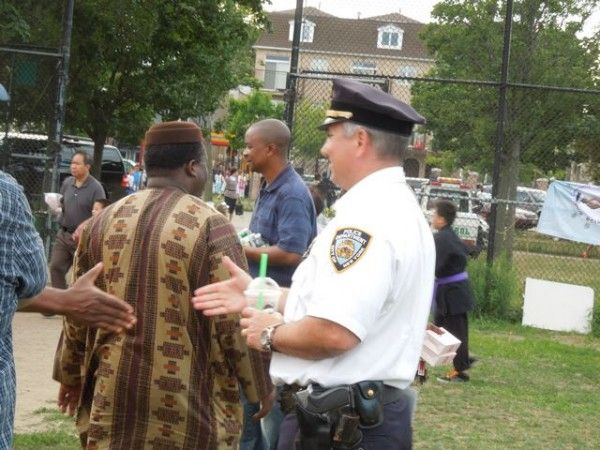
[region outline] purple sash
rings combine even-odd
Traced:
[[[434,286],[432,298],[432,306],[431,308],[433,313],[435,310],[435,300],[438,286],[444,285],[452,283],[461,281],[468,280],[468,272],[464,271],[447,277],[436,278],[434,282]]]

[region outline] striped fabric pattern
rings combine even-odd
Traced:
[[[248,350],[240,333],[238,316],[205,317],[192,308],[190,300],[193,290],[206,284],[227,278],[228,274],[220,260],[226,254],[239,265],[247,267],[236,232],[226,218],[196,198],[174,188],[144,190],[129,196],[104,210],[82,234],[74,265],[75,276],[79,276],[101,260],[106,265],[99,286],[134,305],[138,321],[134,329],[119,335],[88,329],[66,320],[54,377],[66,385],[83,385],[77,423],[83,443],[89,449],[121,448],[176,449],[237,449],[241,427],[241,409],[238,391],[240,384],[251,401],[257,401],[271,390],[270,380],[258,354]]]

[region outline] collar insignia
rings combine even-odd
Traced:
[[[337,231],[333,239],[330,250],[330,258],[332,263],[338,272],[343,271],[360,259],[367,249],[371,236],[367,233],[361,230],[353,228],[345,228]]]

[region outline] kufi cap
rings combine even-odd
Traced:
[[[326,112],[327,117],[324,122],[319,128],[323,129],[332,124],[345,121],[349,121],[409,137],[415,124],[424,124],[425,120],[419,113],[410,106],[391,95],[371,86],[351,79],[334,79],[331,109]]]
[[[145,134],[145,145],[148,146],[155,145],[174,144],[197,143],[202,141],[202,131],[197,125],[191,122],[177,121],[173,121],[169,122],[165,122],[153,125]]]

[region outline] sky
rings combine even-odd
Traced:
[[[431,20],[430,15],[433,6],[440,0],[321,0],[304,0],[304,6],[316,7],[326,12],[339,17],[354,18],[358,17],[358,13],[363,17],[385,14],[393,12],[399,12],[405,16],[427,24]],[[295,8],[296,0],[271,0],[272,5],[265,5],[265,10],[270,11],[291,9]],[[600,28],[600,5],[596,10],[593,16],[589,19],[583,34],[587,37]]]

